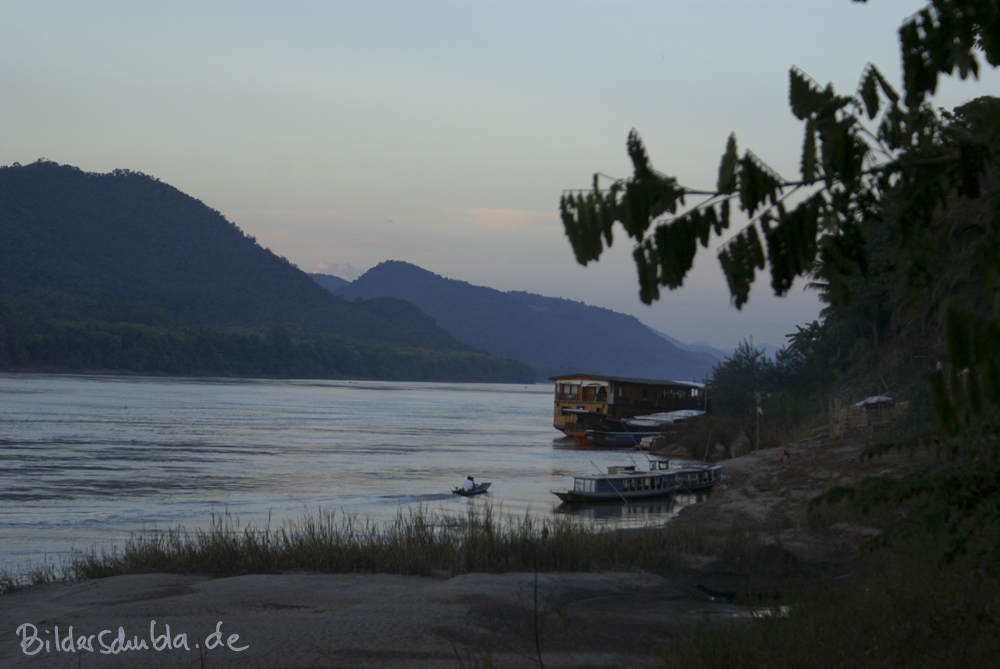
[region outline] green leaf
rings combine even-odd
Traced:
[[[740,309],[748,299],[749,291],[757,269],[763,269],[765,265],[765,259],[764,250],[755,226],[750,224],[740,232],[721,249],[718,255],[719,260],[726,277],[735,306]]]
[[[633,128],[628,135],[627,144],[627,150],[633,164],[636,177],[642,178],[651,175],[652,171],[644,145],[637,131]]]
[[[816,260],[819,211],[818,203],[822,201],[815,196],[800,204],[793,212],[786,212],[780,207],[775,227],[770,225],[770,217],[762,218],[762,225],[767,243],[768,259],[771,269],[773,289],[778,296],[787,292],[796,277],[806,274],[811,268]]]
[[[717,192],[727,194],[735,191],[737,184],[737,176],[736,172],[737,164],[737,146],[735,133],[731,133],[728,139],[725,151],[720,162],[717,184]]]
[[[753,154],[749,150],[739,162],[739,190],[741,205],[744,210],[751,215],[763,204],[769,200],[773,204],[777,203],[782,181],[778,176]]]
[[[829,99],[829,94],[819,89],[810,78],[797,68],[791,68],[790,73],[789,100],[793,114],[800,120],[804,120],[820,111]]]
[[[817,171],[816,138],[813,121],[810,119],[806,124],[805,136],[801,161],[801,174],[803,182],[807,184],[815,183]]]
[[[858,92],[864,104],[866,113],[870,119],[874,119],[877,115],[880,109],[881,104],[877,88],[878,82],[877,78],[878,76],[877,71],[869,62],[864,71],[858,88]]]

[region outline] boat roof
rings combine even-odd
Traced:
[[[577,373],[571,374],[549,377],[549,381],[569,381],[576,380],[582,382],[590,381],[623,383],[641,385],[650,385],[683,387],[704,388],[704,383],[671,380],[624,377],[597,374]]]

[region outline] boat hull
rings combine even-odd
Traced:
[[[477,484],[475,488],[471,490],[466,490],[462,488],[458,487],[452,489],[452,493],[462,496],[474,496],[486,493],[491,485],[491,482],[482,482],[484,483]]]
[[[551,491],[562,501],[568,503],[589,503],[635,501],[660,498],[672,495],[675,490],[669,490],[634,492],[609,492],[582,492],[567,490],[565,491]]]

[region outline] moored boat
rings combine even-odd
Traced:
[[[644,442],[662,437],[677,423],[705,413],[701,411],[692,409],[641,415],[629,418],[615,419],[603,414],[585,410],[574,410],[566,409],[563,413],[576,419],[572,427],[563,427],[563,432],[577,441],[580,446],[588,448],[622,448],[634,447],[646,450],[643,446]]]
[[[673,468],[668,460],[651,460],[649,471],[643,471],[634,466],[621,466],[609,467],[607,474],[574,476],[573,489],[551,491],[564,502],[589,502],[641,500],[670,495],[676,492],[686,492],[705,489],[724,479],[721,465],[698,465]]]
[[[706,489],[725,479],[721,465],[702,465],[679,468],[675,470],[675,492],[691,492]]]
[[[553,377],[555,389],[553,426],[568,435],[572,432],[582,433],[589,429],[600,429],[590,423],[605,418],[619,420],[656,412],[674,412],[680,410],[692,410],[707,411],[708,403],[704,383],[643,379],[577,373]]]

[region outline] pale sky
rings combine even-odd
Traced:
[[[557,214],[562,190],[589,187],[594,171],[622,178],[631,174],[624,143],[631,127],[640,131],[655,166],[693,188],[711,188],[729,132],[785,177],[795,177],[803,131],[787,106],[788,71],[793,65],[845,95],[854,91],[863,68],[870,60],[899,88],[898,26],[925,2],[906,0],[830,0],[633,1],[374,2],[136,2],[0,0],[0,166],[44,158],[99,173],[123,167],[152,175],[202,201],[305,271],[358,274],[385,260],[405,260],[443,276],[503,290],[523,290],[623,311],[682,341],[732,348],[745,338],[780,346],[796,326],[817,318],[816,296],[794,286],[788,298],[774,298],[766,279],[757,282],[743,311],[733,309],[714,253],[705,253],[684,287],[650,307],[640,303],[629,241],[620,233],[613,249],[586,269],[576,263]],[[1000,77],[990,69],[979,82],[945,81],[934,103],[949,108],[980,95],[1000,93]]]

